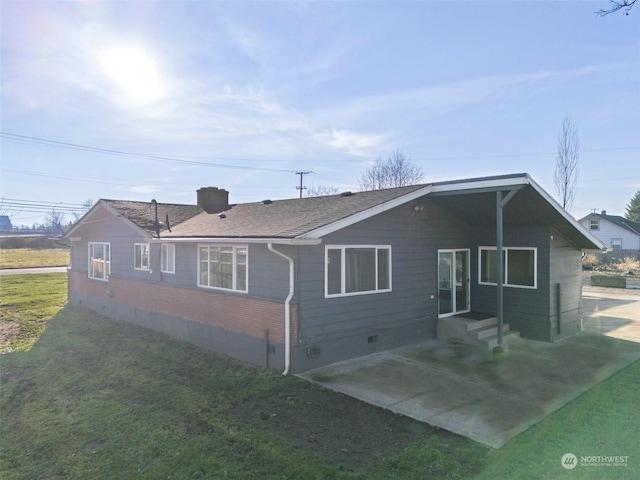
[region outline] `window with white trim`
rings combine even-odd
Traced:
[[[161,244],[161,272],[166,273],[175,274],[175,244]]]
[[[615,250],[621,250],[622,248],[622,238],[611,238],[611,248]]]
[[[105,281],[108,280],[110,273],[110,243],[100,242],[90,242],[88,245],[88,277],[94,279]]]
[[[149,244],[143,243],[136,243],[134,246],[134,268],[137,270],[142,270],[149,271]]]
[[[526,288],[537,288],[537,248],[533,247],[503,247],[504,286]],[[497,283],[496,247],[479,247],[479,284],[496,285]]]
[[[391,291],[391,246],[326,246],[325,255],[325,296],[330,297],[385,292]]]
[[[248,246],[224,245],[199,245],[198,250],[198,285],[202,287],[206,287],[244,292],[248,291]]]
[[[591,219],[589,225],[591,231],[598,231],[600,226],[600,221],[597,219]]]

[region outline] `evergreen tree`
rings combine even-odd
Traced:
[[[632,198],[628,205],[626,206],[625,217],[627,220],[640,223],[640,190],[638,190]]]

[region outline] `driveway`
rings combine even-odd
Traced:
[[[0,269],[0,275],[32,274],[53,273],[63,273],[67,271],[69,267],[37,267],[33,268],[27,268],[5,269]]]
[[[510,344],[508,354],[501,359],[495,359],[477,347],[431,341],[350,360],[306,372],[301,377],[367,402],[456,433],[497,448],[614,373],[640,359],[640,292],[630,293],[625,291],[611,292],[585,288],[584,295],[585,316],[584,331],[554,343],[539,342],[520,339]]]

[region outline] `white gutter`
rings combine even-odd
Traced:
[[[274,249],[272,243],[268,243],[268,250],[277,255],[285,259],[289,262],[289,293],[285,301],[285,367],[282,373],[283,376],[288,375],[290,368],[290,362],[291,356],[290,347],[290,329],[291,325],[290,310],[290,303],[294,294],[294,260],[281,252]]]

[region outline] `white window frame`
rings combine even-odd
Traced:
[[[247,244],[198,244],[197,267],[196,271],[197,279],[197,285],[202,288],[232,292],[244,293],[248,293],[249,285],[249,248]],[[210,285],[210,266],[207,270],[207,284],[201,284],[201,249],[207,248],[209,257],[210,258],[211,249],[218,248],[232,248],[232,288],[223,287]],[[238,258],[237,251],[243,249],[246,251],[245,278],[245,289],[238,288]],[[208,259],[207,266],[211,263]]]
[[[175,244],[171,243],[162,243],[161,246],[161,272],[169,274],[175,274]]]
[[[589,227],[590,231],[599,231],[600,229],[600,220],[598,219],[592,219],[591,221],[590,219]]]
[[[140,271],[150,271],[150,243],[134,243],[134,269]],[[146,254],[146,267],[144,262],[145,252]]]
[[[537,247],[503,247],[504,257],[503,265],[504,271],[504,287],[530,289],[537,289],[537,278],[538,264]],[[534,257],[533,286],[516,284],[509,283],[508,262],[509,251],[524,251],[533,251]],[[497,247],[489,246],[480,246],[478,249],[478,283],[481,285],[487,285],[496,286],[497,282],[490,282],[482,281],[482,251],[497,251]]]
[[[391,245],[325,245],[325,298],[332,298],[352,296],[392,292],[392,249]],[[370,290],[353,292],[346,292],[346,266],[345,257],[347,249],[375,249],[375,281],[376,285],[374,290]],[[329,293],[329,250],[336,250],[340,251],[341,264],[340,281],[340,293]],[[380,289],[378,283],[379,277],[378,254],[379,250],[388,250],[388,279],[387,277],[388,288]]]
[[[110,276],[111,256],[110,242],[88,242],[88,278],[101,281],[108,281]],[[94,248],[97,244],[103,247],[103,253],[105,258],[99,259],[94,259]],[[94,262],[102,263],[102,276],[95,276]]]
[[[622,250],[623,243],[623,239],[619,237],[615,237],[617,238],[611,238],[610,244],[612,249],[617,250]]]

